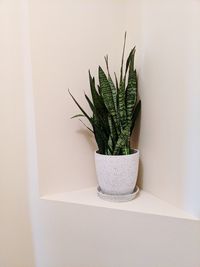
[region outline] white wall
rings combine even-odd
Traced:
[[[41,200],[40,202],[41,222],[39,227],[40,235],[38,241],[40,244],[40,254],[37,267],[130,267],[134,266],[141,267],[167,267],[171,266],[178,267],[198,267],[200,264],[199,245],[200,247],[200,228],[199,221],[187,220],[147,214],[131,212],[120,210],[60,202]]]
[[[127,21],[129,30],[139,43],[138,52],[139,85],[142,102],[142,110],[140,132],[139,147],[141,151],[140,180],[141,186],[146,190],[151,192],[162,199],[166,200],[177,206],[187,210],[194,214],[198,215],[200,211],[199,190],[199,168],[197,151],[199,146],[199,124],[197,118],[200,113],[198,101],[200,81],[199,70],[200,63],[199,41],[200,35],[198,29],[200,22],[200,1],[160,1],[156,0],[150,1],[142,0],[144,1],[129,1],[129,7],[127,11]],[[134,18],[138,10],[139,14],[137,31],[135,34],[135,29],[133,25]],[[135,11],[135,3],[137,2],[139,9]]]
[[[185,174],[185,191],[184,204],[187,210],[192,213],[199,217],[200,217],[200,196],[199,192],[200,184],[200,172],[199,155],[198,151],[200,150],[200,125],[199,121],[200,107],[199,103],[200,89],[200,49],[199,51],[200,43],[200,35],[199,31],[200,17],[200,2],[195,0],[191,2],[189,10],[189,25],[190,29],[188,32],[188,42],[190,45],[190,49],[188,52],[188,66],[187,64],[188,72],[188,85],[187,96],[188,102],[187,125],[187,137],[185,159],[185,164],[186,169]]]
[[[1,124],[0,137],[0,267],[34,267],[34,261],[32,239],[32,233],[29,214],[28,187],[28,179],[26,163],[27,162],[26,153],[26,136],[25,113],[25,93],[23,71],[22,42],[21,44],[21,14],[19,1],[13,0],[4,0],[0,2],[0,33],[1,37],[0,48],[0,56],[1,60],[0,65],[0,120]]]

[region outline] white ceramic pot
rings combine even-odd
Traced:
[[[139,157],[139,150],[134,149],[132,154],[126,155],[102,155],[95,151],[95,163],[98,183],[102,192],[106,194],[116,195],[129,194],[133,193],[137,180],[138,173]]]

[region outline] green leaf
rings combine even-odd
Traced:
[[[135,123],[141,110],[141,101],[140,99],[136,106],[133,112],[132,117],[132,122],[130,130],[130,135],[131,135],[135,125]]]
[[[117,91],[119,90],[119,86],[117,76],[115,72],[114,71],[115,79],[115,83]]]
[[[112,88],[111,90],[110,84],[104,72],[100,66],[99,67],[99,81],[102,95],[104,102],[105,105],[110,114],[112,115],[115,122],[116,123],[117,123],[117,119],[116,115],[115,106],[112,93]]]
[[[82,114],[79,114],[72,116],[71,119],[79,117],[86,117]]]
[[[125,52],[126,40],[126,33],[125,31],[124,40],[123,48],[122,55],[121,63],[120,76],[120,85],[122,83],[123,77],[123,70],[124,56]]]
[[[131,121],[132,117],[132,113],[137,100],[137,79],[136,70],[132,69],[134,68],[134,61],[133,63],[134,58],[132,57],[130,61],[129,67],[128,84],[126,90],[126,109],[127,121],[128,123]]]
[[[108,139],[108,147],[110,147],[110,151],[108,148],[106,153],[109,155],[112,155],[113,151],[113,141],[111,135],[110,135]]]
[[[96,89],[95,82],[94,76],[93,78],[91,75],[89,70],[89,77],[90,87],[92,98],[94,105],[97,109],[101,109],[104,108],[102,104],[101,98]]]
[[[76,100],[71,93],[69,89],[68,91],[69,93],[72,98],[76,104],[85,116],[90,122],[92,125],[92,118],[89,117],[89,116],[83,109]]]
[[[116,143],[113,155],[115,155],[119,154],[120,150],[124,149],[125,148],[127,143],[128,143],[130,134],[130,125],[127,125],[122,131]]]
[[[110,133],[108,141],[109,147],[110,147],[112,151],[111,151],[113,155],[113,153],[114,147],[118,138],[118,136],[114,121],[112,116],[109,115],[108,117],[108,121],[110,130]]]
[[[94,105],[93,104],[87,95],[85,93],[85,97],[92,111],[94,112]]]
[[[102,113],[107,116],[107,114],[108,112],[103,100],[102,96],[99,94],[98,93],[96,89],[94,76],[93,79],[91,75],[89,71],[89,76],[90,86],[92,98],[96,111]],[[100,91],[100,86],[99,89]]]
[[[114,144],[115,143],[116,143],[118,136],[116,127],[113,119],[112,116],[108,116],[108,121],[110,130],[110,134]]]
[[[91,101],[87,95],[85,94],[86,99],[93,112],[93,116],[98,122],[98,123],[102,125],[102,129],[106,134],[108,137],[110,133],[109,131],[108,120],[108,112],[102,98],[97,92],[95,86],[95,80],[93,79],[89,71],[89,74],[90,86],[93,103]]]
[[[101,131],[99,131],[98,126],[97,128],[94,124],[94,131],[95,139],[97,143],[98,149],[100,154],[105,154],[105,152],[106,140],[105,142],[101,135]]]
[[[109,68],[108,60],[108,56],[106,56],[105,59],[107,69],[108,75],[108,82],[109,82],[112,93],[113,100],[115,108],[115,112],[117,112],[117,90],[114,84],[110,75]]]
[[[94,116],[94,133],[95,137],[99,150],[100,153],[103,154],[107,154],[108,149],[109,150],[111,154],[111,149],[108,144],[108,138],[109,138],[102,129],[101,127],[101,123],[100,125]]]
[[[130,63],[131,59],[134,64],[134,60],[136,49],[136,47],[134,47],[130,52],[126,62],[126,68],[125,73],[127,73]],[[134,66],[133,64],[133,68],[134,70]]]
[[[123,78],[122,84],[121,82],[120,87],[118,93],[118,108],[120,119],[120,123],[122,128],[124,128],[126,124],[126,111],[125,106],[126,108],[125,103],[125,81]]]
[[[93,113],[91,117],[86,113],[69,91],[72,98],[83,114],[78,114],[72,117],[74,118],[79,117],[86,117],[92,125],[91,129],[83,122],[81,121],[87,129],[94,133],[94,134],[99,151],[99,153],[107,155],[125,155],[131,153],[130,142],[130,136],[135,125],[135,123],[141,109],[141,101],[137,102],[137,78],[136,71],[134,68],[135,47],[132,48],[124,64],[125,57],[126,33],[125,34],[121,62],[119,80],[115,72],[114,81],[111,77],[109,67],[108,56],[105,57],[107,71],[106,75],[100,65],[98,71],[99,81],[99,85],[95,85],[95,78],[91,76],[90,71],[89,72],[89,81],[91,93],[91,98],[85,94],[86,100]]]

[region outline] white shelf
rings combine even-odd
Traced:
[[[121,203],[117,203],[105,201],[101,199],[97,196],[96,187],[91,187],[93,188],[89,188],[81,190],[69,192],[60,193],[48,195],[41,197],[42,200],[45,200],[61,202],[72,203],[84,205],[89,206],[105,208],[140,213],[151,214],[170,217],[185,219],[194,220],[198,219],[186,213],[183,210],[179,209],[172,205],[156,197],[151,194],[141,190],[137,198],[132,201],[128,202]]]

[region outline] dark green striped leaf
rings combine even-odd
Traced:
[[[134,60],[136,49],[136,47],[134,47],[129,54],[129,55],[126,62],[126,66],[125,73],[127,73],[130,63],[131,59],[134,64]],[[133,64],[133,68],[134,70],[134,66]]]
[[[118,93],[118,108],[120,119],[120,123],[122,128],[124,128],[126,124],[126,117],[125,100],[125,81],[123,78],[122,84],[121,82],[120,87]]]
[[[141,110],[141,99],[137,104],[133,112],[132,117],[132,122],[130,130],[130,135],[131,135],[135,125],[135,123]]]
[[[99,65],[98,71],[99,81],[99,85],[95,85],[95,78],[91,76],[89,71],[89,79],[91,94],[91,99],[85,94],[86,100],[93,114],[90,117],[79,104],[69,91],[72,98],[83,114],[78,114],[72,117],[74,118],[79,117],[86,117],[92,125],[91,129],[82,121],[81,121],[87,129],[94,133],[94,134],[99,151],[99,153],[107,155],[126,155],[131,153],[130,141],[130,137],[141,109],[141,101],[137,102],[137,75],[134,67],[135,47],[133,47],[128,56],[126,61],[125,70],[124,69],[124,63],[126,40],[126,32],[125,34],[120,68],[119,83],[116,73],[114,73],[114,83],[110,73],[108,60],[108,56],[105,57],[107,72],[107,76]]]
[[[104,72],[100,66],[99,67],[99,81],[102,95],[104,102],[105,105],[109,112],[113,117],[114,121],[117,122],[116,112],[115,109],[115,105],[113,99],[112,90],[110,86],[110,84]]]
[[[112,154],[116,155],[119,154],[120,150],[124,148],[128,142],[130,134],[130,125],[127,125],[121,132],[121,133],[116,143],[115,150],[114,148],[114,153]]]
[[[123,48],[122,55],[121,63],[120,76],[120,85],[122,83],[123,79],[123,70],[124,56],[125,52],[126,40],[126,33],[125,31],[124,40]]]
[[[128,84],[126,90],[126,107],[127,121],[128,123],[131,121],[132,117],[132,113],[137,100],[137,79],[136,70],[133,69],[134,65],[133,61],[133,57],[130,61],[129,67]]]
[[[110,75],[109,68],[108,60],[108,56],[106,56],[105,59],[107,69],[108,77],[108,82],[109,82],[112,93],[113,100],[115,108],[115,112],[117,112],[117,90],[114,84]]]
[[[92,111],[94,112],[94,105],[93,104],[87,95],[85,93],[85,97]]]

